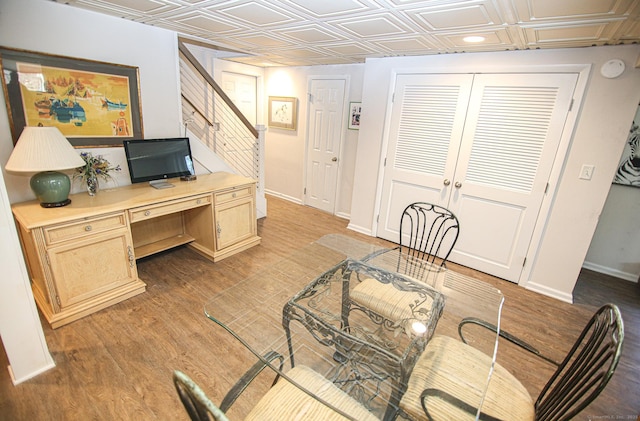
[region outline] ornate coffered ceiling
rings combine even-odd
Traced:
[[[259,66],[287,66],[360,63],[371,57],[402,56],[504,50],[574,47],[636,43],[640,41],[640,1],[635,0],[118,0],[56,0],[61,3],[175,31],[187,38],[206,42],[223,49],[232,50],[239,53],[225,52],[220,54],[228,59]],[[471,35],[483,36],[484,42],[466,43],[463,38]]]

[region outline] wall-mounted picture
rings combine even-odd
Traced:
[[[57,127],[68,139],[74,147],[93,147],[122,146],[122,140],[143,138],[139,89],[138,67],[134,67],[0,47],[0,57],[2,61],[3,86],[11,127],[13,142],[17,141],[25,126],[36,126]]]
[[[268,126],[271,127],[292,130],[296,130],[297,110],[297,98],[293,97],[283,97],[269,96],[268,107]]]
[[[624,150],[619,167],[614,178],[613,184],[616,184],[640,187],[640,104],[639,104],[628,135],[627,143]]]
[[[349,129],[358,130],[360,126],[361,109],[362,107],[360,102],[351,102],[349,108],[349,122],[348,127]]]

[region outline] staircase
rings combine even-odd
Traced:
[[[266,201],[264,191],[264,126],[253,127],[183,42],[179,41],[182,110],[185,133],[190,139],[194,160],[209,172],[224,171],[236,173],[257,180],[256,198],[257,218],[266,217]]]

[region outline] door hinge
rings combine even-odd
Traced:
[[[307,188],[305,186],[303,193],[305,196],[307,192]]]
[[[59,306],[61,306],[61,301],[58,295],[56,295],[55,298],[58,305]]]
[[[523,261],[522,267],[524,267],[526,263],[527,259],[526,256]]]
[[[544,189],[544,194],[547,194],[549,187],[549,183],[546,183],[545,190]]]
[[[396,92],[392,93],[392,103],[394,103],[395,99],[395,93]]]
[[[383,167],[386,167],[387,159],[388,158],[385,158],[383,163]]]
[[[376,223],[379,223],[379,213],[376,217]]]
[[[313,95],[310,93],[308,93],[308,98],[309,102],[311,102],[312,104],[313,100]]]
[[[50,261],[48,253],[45,253],[45,257],[46,263],[49,267],[50,265]]]
[[[574,99],[572,98],[569,106],[569,110],[567,111],[572,111],[572,110],[574,103]]]

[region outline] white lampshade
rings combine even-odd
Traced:
[[[25,127],[6,165],[6,170],[12,172],[35,173],[30,180],[30,185],[42,207],[53,208],[65,206],[72,202],[68,197],[70,190],[70,180],[68,176],[58,171],[85,166],[85,162],[59,130],[54,127]]]
[[[59,130],[54,127],[25,127],[5,167],[7,171],[16,172],[32,172],[65,170],[80,167],[86,164],[79,154]]]

